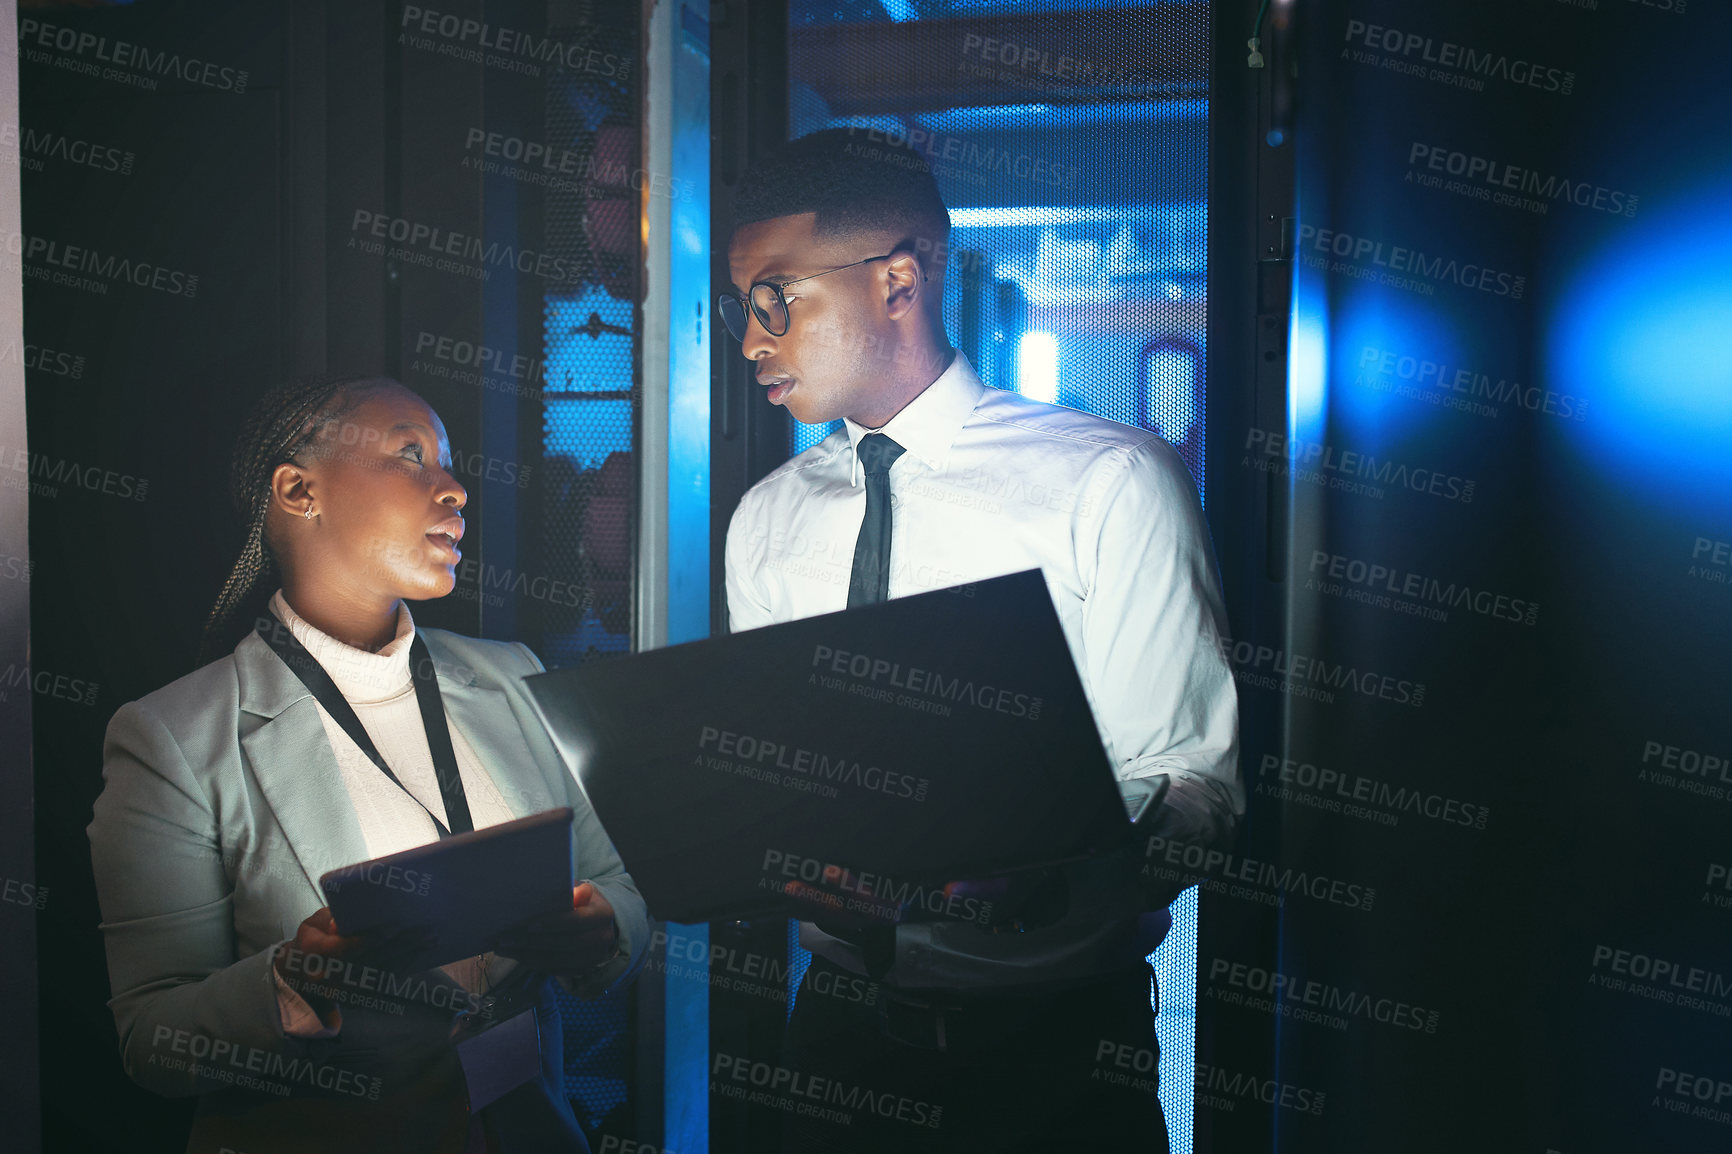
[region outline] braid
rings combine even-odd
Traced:
[[[277,568],[265,532],[271,501],[271,479],[277,466],[292,460],[312,443],[322,430],[354,409],[372,387],[395,383],[379,377],[323,377],[291,381],[268,392],[249,411],[233,449],[229,477],[229,495],[247,530],[242,550],[222,588],[206,622],[199,657],[200,665],[220,655],[224,632],[241,607],[257,592],[259,584]]]

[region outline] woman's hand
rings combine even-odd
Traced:
[[[297,978],[317,978],[326,970],[328,961],[340,960],[349,965],[364,965],[386,970],[406,960],[425,943],[426,931],[416,928],[350,936],[341,935],[329,907],[321,907],[299,924],[294,939],[276,953],[273,964],[278,974],[293,985]],[[309,959],[316,955],[319,960],[309,963]]]
[[[555,976],[576,978],[584,976],[612,959],[618,949],[618,937],[613,908],[597,887],[587,880],[573,888],[572,910],[532,919],[506,933],[495,948],[496,953],[540,972]]]

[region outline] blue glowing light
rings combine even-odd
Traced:
[[[1723,226],[1728,180],[1723,177],[1713,187],[1629,224],[1580,260],[1546,321],[1545,386],[1589,399],[1590,409],[1574,428],[1576,442],[1607,470],[1655,495],[1725,499],[1732,488],[1732,239]]]
[[[1300,268],[1289,336],[1289,434],[1296,439],[1321,440],[1328,399],[1328,300],[1321,276],[1305,276],[1306,270]]]
[[[1465,348],[1450,314],[1431,298],[1378,288],[1356,286],[1337,296],[1338,315],[1332,337],[1334,361],[1331,383],[1337,386],[1330,419],[1364,444],[1386,444],[1417,432],[1445,412],[1441,402],[1451,397],[1450,385],[1459,371],[1479,372],[1497,367]],[[1313,337],[1306,325],[1305,356],[1317,355],[1308,347]],[[1308,404],[1300,412],[1311,416]],[[1296,389],[1295,403],[1302,401]]]

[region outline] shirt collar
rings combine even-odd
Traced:
[[[316,628],[291,609],[280,589],[270,599],[270,608],[314,659],[324,668],[342,696],[352,704],[369,704],[393,699],[410,685],[410,652],[414,635],[414,625],[406,602],[400,602],[396,634],[393,640],[376,653],[348,645]]]
[[[851,448],[850,484],[857,487],[862,479],[857,446],[861,439],[872,433],[884,433],[933,470],[941,470],[956,436],[978,403],[986,388],[961,350],[955,350],[951,363],[943,373],[879,429],[868,428],[844,417]]]

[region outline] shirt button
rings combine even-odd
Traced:
[[[901,498],[893,493],[890,498],[890,502],[893,509],[899,508],[902,503]]]

